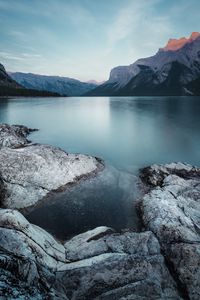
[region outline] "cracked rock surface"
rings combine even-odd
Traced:
[[[30,144],[26,138],[27,135],[31,130],[23,126],[10,126],[5,124],[0,126],[0,186],[1,206],[8,208],[24,208],[35,204],[50,192],[56,190],[58,190],[70,183],[75,183],[84,176],[87,176],[103,168],[103,163],[98,159],[94,157],[80,154],[69,154],[59,148],[48,145],[34,144]]]
[[[159,241],[164,254],[172,268],[174,275],[179,283],[180,287],[183,291],[186,299],[200,299],[200,169],[191,166],[187,164],[176,163],[165,165],[156,165],[146,168],[141,171],[142,178],[154,187],[143,199],[142,204],[142,209],[143,221],[146,229],[151,231],[155,234]]]
[[[29,223],[19,212],[8,209],[0,209],[0,299],[51,299],[51,286],[54,280],[56,268],[61,264],[66,262],[64,246],[55,241],[55,239],[45,231],[38,227]]]
[[[25,127],[27,126],[19,125],[13,125],[11,126],[7,124],[1,124],[0,127],[0,149],[4,147],[16,148],[19,147],[23,146],[29,143],[29,140],[27,140],[27,136],[32,132],[37,131],[37,129],[32,129]]]
[[[8,209],[0,209],[0,262],[1,266],[0,281],[0,295],[6,299],[126,299],[181,299],[177,290],[176,285],[165,264],[164,259],[160,252],[160,247],[156,238],[152,232],[136,233],[132,232],[116,233],[110,228],[104,227],[100,227],[75,237],[70,241],[66,242],[64,246],[59,243],[51,236],[43,230],[34,225],[30,224],[19,212]]]

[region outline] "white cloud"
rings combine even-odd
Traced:
[[[0,59],[15,60],[23,61],[24,60],[36,59],[42,57],[40,54],[36,54],[24,53],[19,54],[17,53],[8,52],[0,51]]]
[[[161,47],[163,42],[165,43],[173,30],[171,25],[170,18],[166,15],[159,15],[156,11],[156,5],[160,4],[163,0],[141,0],[139,1],[135,0],[131,0],[126,2],[127,3],[124,7],[116,16],[114,20],[110,25],[107,31],[107,36],[108,46],[105,51],[111,54],[115,53],[117,48],[121,48],[124,43],[126,43],[128,48],[126,53],[124,53],[124,62],[118,62],[123,64],[132,63],[138,58],[146,56],[151,55],[160,47]]]

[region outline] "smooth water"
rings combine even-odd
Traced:
[[[61,194],[44,205],[42,204],[27,216],[31,221],[48,229],[62,238],[66,235],[76,233],[100,225],[109,225],[118,228],[135,227],[135,215],[132,198],[136,192],[133,174],[141,167],[155,163],[165,163],[175,161],[183,161],[199,166],[200,150],[200,97],[87,97],[83,98],[76,97],[72,98],[30,98],[0,99],[0,122],[12,124],[21,124],[34,128],[41,129],[31,135],[30,139],[37,142],[53,144],[62,148],[69,152],[83,153],[102,157],[108,165],[99,179],[92,179],[68,191],[65,195]]]

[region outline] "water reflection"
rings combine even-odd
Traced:
[[[137,181],[134,175],[117,171],[114,167],[107,166],[105,170],[96,177],[82,182],[77,186],[71,187],[66,191],[50,197],[41,203],[37,207],[25,214],[29,221],[38,225],[46,229],[60,239],[64,240],[71,235],[76,234],[101,225],[110,226],[118,230],[125,228],[131,228],[135,230],[139,230],[141,225],[136,212],[134,199],[139,198],[140,192],[137,187]]]
[[[100,225],[113,226],[118,229],[128,227],[137,229],[138,221],[133,204],[138,192],[135,183],[134,173],[141,167],[154,163],[164,163],[174,161],[183,161],[199,166],[200,140],[199,136],[200,128],[200,97],[105,97],[77,98],[32,98],[0,99],[0,122],[6,122],[12,124],[22,124],[41,129],[30,137],[33,141],[52,144],[60,147],[70,152],[85,153],[101,157],[111,166],[101,177],[81,183],[78,187],[69,190],[50,199],[28,214],[30,220],[56,234],[61,238]]]
[[[0,101],[0,122],[21,123],[31,127],[37,127],[41,130],[33,134],[32,139],[40,142],[53,144],[61,147],[68,151],[86,153],[102,157],[104,159],[112,165],[119,168],[132,171],[138,167],[154,163],[163,163],[171,161],[186,161],[193,164],[199,164],[199,157],[200,143],[199,139],[200,123],[200,97],[121,97],[83,98],[77,97],[75,98],[28,98],[19,98]]]

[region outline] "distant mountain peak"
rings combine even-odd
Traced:
[[[139,59],[133,63],[127,66],[120,66],[116,67],[111,70],[109,80],[103,84],[88,92],[87,95],[100,96],[136,96],[143,95],[141,96],[164,95],[200,95],[200,32],[193,32],[188,38],[184,37],[177,39],[170,39],[165,47],[159,50],[155,55],[145,58]]]
[[[178,50],[184,46],[185,44],[193,42],[195,40],[200,37],[200,32],[192,32],[192,33],[189,38],[183,37],[179,39],[169,39],[169,40],[166,46],[162,48],[159,49],[162,51],[174,51]]]
[[[79,96],[93,89],[97,86],[97,84],[91,83],[82,82],[78,80],[71,78],[67,77],[55,76],[42,75],[30,73],[15,72],[15,73],[10,72],[10,76],[18,83],[26,88],[35,90],[46,91],[60,94],[61,95],[66,96],[64,95],[71,96]]]
[[[90,81],[86,81],[86,83],[94,84],[98,86],[99,85],[103,84],[105,81],[100,81],[92,80],[88,80]]]

